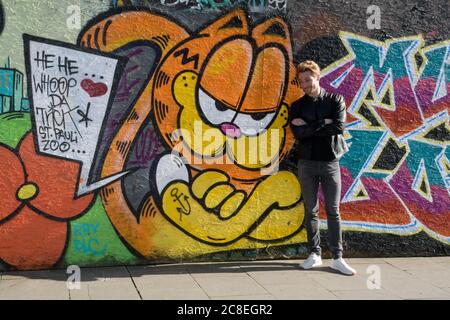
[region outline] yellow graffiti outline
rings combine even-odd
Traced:
[[[448,158],[447,158],[445,154],[444,155],[440,161],[441,164],[445,171],[446,176],[450,175],[450,162]]]
[[[444,148],[450,144],[448,141],[441,141],[428,138],[425,137],[429,132],[435,129],[439,126],[443,124],[444,124],[446,129],[450,132],[450,127],[448,121],[449,121],[449,117],[447,114],[447,119],[434,123],[425,123],[424,128],[422,129],[427,129],[425,133],[418,134],[413,136],[414,140],[435,146],[440,147],[444,147]]]
[[[352,188],[354,189],[349,199],[346,200],[346,202],[353,202],[366,200],[370,200],[370,197],[361,179],[358,179],[358,183],[357,187],[359,188]],[[363,191],[364,195],[362,196],[358,196],[358,192]]]
[[[432,197],[430,185],[426,168],[425,164],[424,159],[422,159],[419,165],[419,169],[417,170],[422,170],[418,173],[420,177],[415,187],[414,185],[414,181],[413,179],[413,184],[411,185],[411,189],[415,191],[419,194],[425,199],[430,202],[433,202],[433,197]],[[422,182],[425,182],[426,187],[429,192],[423,192],[420,188],[422,184]],[[416,175],[417,177],[417,172]]]
[[[383,42],[378,40],[355,34],[350,32],[344,31],[339,31],[339,37],[342,43],[346,49],[349,54],[323,69],[322,74],[326,75],[327,74],[335,70],[339,67],[348,62],[355,59],[356,57],[351,46],[348,41],[348,39],[356,39],[369,44],[374,45],[378,47],[383,47],[383,49],[388,50],[391,44],[394,43],[404,41],[415,41],[419,42],[418,48],[423,48],[425,41],[421,33],[415,36],[408,36],[391,39],[389,39]],[[415,76],[419,76],[416,62],[414,63],[415,71],[416,72]],[[423,49],[417,49],[415,53],[410,55],[413,56],[421,51]]]
[[[374,107],[374,103],[369,100],[363,100],[359,106],[358,106],[353,115],[359,119],[364,122],[365,126],[363,126],[364,129],[370,131],[386,131],[387,126],[381,118],[378,113]],[[368,120],[359,112],[363,105],[364,104],[365,104],[371,112],[371,113],[376,119],[380,124],[380,126],[379,127],[373,126],[371,124],[369,120]]]
[[[390,70],[389,72],[389,78],[388,82],[383,88],[383,89],[377,97],[378,101],[376,103],[376,107],[391,111],[395,111],[396,110],[396,106],[392,76],[392,72]],[[383,103],[384,98],[388,91],[389,91],[389,104],[387,104]]]
[[[421,76],[425,69],[427,64],[428,64],[428,59],[425,54],[431,51],[436,50],[441,48],[446,47],[448,48],[450,45],[450,40],[446,40],[446,41],[441,42],[422,48],[419,53],[421,56],[423,60],[423,62],[419,70],[419,77]],[[443,64],[447,63],[444,60]],[[449,50],[450,50],[450,49],[446,49]]]
[[[349,42],[349,39],[355,39],[368,44],[379,48],[383,48],[384,53],[387,53],[391,45],[394,43],[405,41],[411,41],[417,43],[415,48],[409,53],[408,57],[403,56],[403,62],[411,60],[409,65],[412,65],[411,75],[413,78],[410,84],[411,84],[413,91],[417,82],[420,78],[419,70],[414,56],[419,53],[426,62],[426,58],[421,53],[425,44],[425,40],[421,34],[414,36],[398,37],[400,38],[389,39],[383,42],[353,33],[345,31],[340,31],[339,34],[341,41],[348,53],[347,55],[323,69],[322,73],[324,76],[334,71],[345,64],[354,60],[356,56]],[[389,70],[390,75],[385,75],[385,77],[389,76],[389,79],[383,88],[380,94],[376,94],[376,87],[375,90],[375,94],[372,93],[375,100],[376,107],[392,111],[396,110],[396,106],[394,93],[392,71]],[[390,105],[382,103],[384,96],[389,89],[390,95]],[[368,86],[371,87],[371,86],[375,87],[374,80],[372,74],[372,81],[369,82]],[[361,105],[354,106],[356,111],[362,106]],[[367,95],[368,89],[364,89],[365,91],[364,97]],[[362,99],[362,103],[366,99]],[[359,118],[355,113],[354,115]]]

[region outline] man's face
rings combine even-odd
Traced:
[[[306,71],[304,72],[300,72],[298,73],[298,77],[300,84],[300,86],[305,93],[305,94],[310,95],[312,92],[317,91],[320,86],[319,81],[319,76],[316,75],[310,71]]]

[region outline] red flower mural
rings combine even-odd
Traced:
[[[1,196],[0,207],[0,259],[10,265],[19,269],[41,269],[50,267],[57,263],[64,251],[68,232],[68,221],[77,217],[85,212],[93,201],[94,195],[90,194],[75,199],[75,195],[80,167],[78,163],[36,154],[32,133],[28,133],[24,137],[15,151],[0,143],[0,192]]]

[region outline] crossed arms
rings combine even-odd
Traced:
[[[302,139],[314,136],[330,136],[339,134],[343,134],[344,129],[345,125],[346,115],[346,108],[344,99],[340,96],[337,101],[338,104],[337,109],[334,113],[332,119],[324,119],[309,123],[298,117],[296,117],[291,121],[291,125],[294,135],[298,139]]]

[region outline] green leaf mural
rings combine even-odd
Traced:
[[[30,113],[22,112],[11,112],[9,113],[0,114],[0,143],[4,143],[12,148],[15,148],[22,137],[27,131],[31,129]]]
[[[97,265],[133,264],[138,262],[138,258],[133,255],[124,245],[117,235],[105,213],[100,198],[97,198],[95,203],[89,211],[79,219],[75,220],[70,223],[70,235],[68,241],[68,247],[66,251],[64,260],[67,265],[76,264],[81,266],[86,265],[92,266]]]

